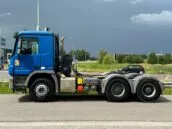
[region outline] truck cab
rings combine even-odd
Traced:
[[[27,76],[31,73],[36,70],[54,70],[55,62],[55,58],[56,54],[53,50],[55,43],[54,45],[55,36],[53,33],[49,32],[29,32],[25,31],[23,32],[19,32],[17,35],[15,44],[12,56],[10,62],[9,69],[9,73],[10,75],[21,76]]]
[[[104,95],[111,101],[126,101],[132,94],[136,94],[140,100],[145,101],[152,101],[158,99],[162,92],[163,86],[161,82],[155,78],[145,74],[141,74],[131,73],[127,74],[113,73],[110,72],[106,74],[91,75],[80,73],[77,71],[75,63],[72,63],[72,58],[68,55],[64,55],[63,48],[64,50],[64,38],[59,38],[58,34],[48,31],[23,31],[15,33],[14,38],[16,39],[14,48],[13,53],[10,60],[9,69],[10,79],[10,83],[9,87],[14,91],[24,91],[26,92],[29,88],[29,93],[31,97],[34,101],[45,101],[52,97],[50,96],[58,95],[62,93],[72,94],[83,93],[89,93],[89,91],[96,91],[100,94]]]

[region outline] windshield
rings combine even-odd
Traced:
[[[14,56],[16,51],[16,49],[18,38],[16,38],[15,41],[14,50],[13,48],[12,56]]]

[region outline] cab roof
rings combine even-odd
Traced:
[[[21,31],[17,33],[19,34],[18,35],[26,34],[27,35],[52,35],[54,33],[50,31]]]

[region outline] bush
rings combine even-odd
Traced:
[[[98,61],[101,65],[103,63],[104,57],[108,54],[107,51],[103,50],[102,49],[99,53],[99,57]]]
[[[166,64],[166,61],[165,56],[158,56],[158,63],[161,64]]]
[[[170,64],[172,62],[171,55],[172,54],[165,54],[165,56],[164,56],[166,64]]]
[[[161,64],[170,64],[171,62],[171,55],[170,54],[166,54],[164,55],[158,56],[158,63]]]
[[[144,63],[144,61],[142,57],[138,55],[134,55],[136,56],[133,56],[133,63]]]
[[[136,63],[144,63],[144,62],[143,58],[138,55],[130,55],[126,56],[123,60],[123,63],[131,63],[129,64]]]
[[[141,54],[142,59],[147,59],[149,57],[145,54]]]
[[[90,57],[90,60],[93,61],[97,61],[97,57],[92,57],[94,56]]]
[[[124,58],[128,55],[122,54],[118,54],[116,58],[118,63],[123,63]]]
[[[114,57],[112,55],[108,54],[104,56],[103,60],[103,64],[113,64],[114,62]]]
[[[132,63],[133,61],[131,60],[133,60],[132,56],[129,55],[125,57],[124,58],[122,61],[124,63]]]
[[[156,54],[153,52],[149,54],[148,63],[151,64],[156,64],[158,61]]]
[[[79,49],[77,50],[71,50],[69,53],[70,56],[72,57],[76,57],[77,60],[82,61],[89,60],[90,58],[90,53],[87,51],[83,49]]]

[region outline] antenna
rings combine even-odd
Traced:
[[[0,38],[2,35],[2,29],[0,27]]]
[[[38,32],[40,29],[40,0],[37,0],[37,28],[36,28]]]

